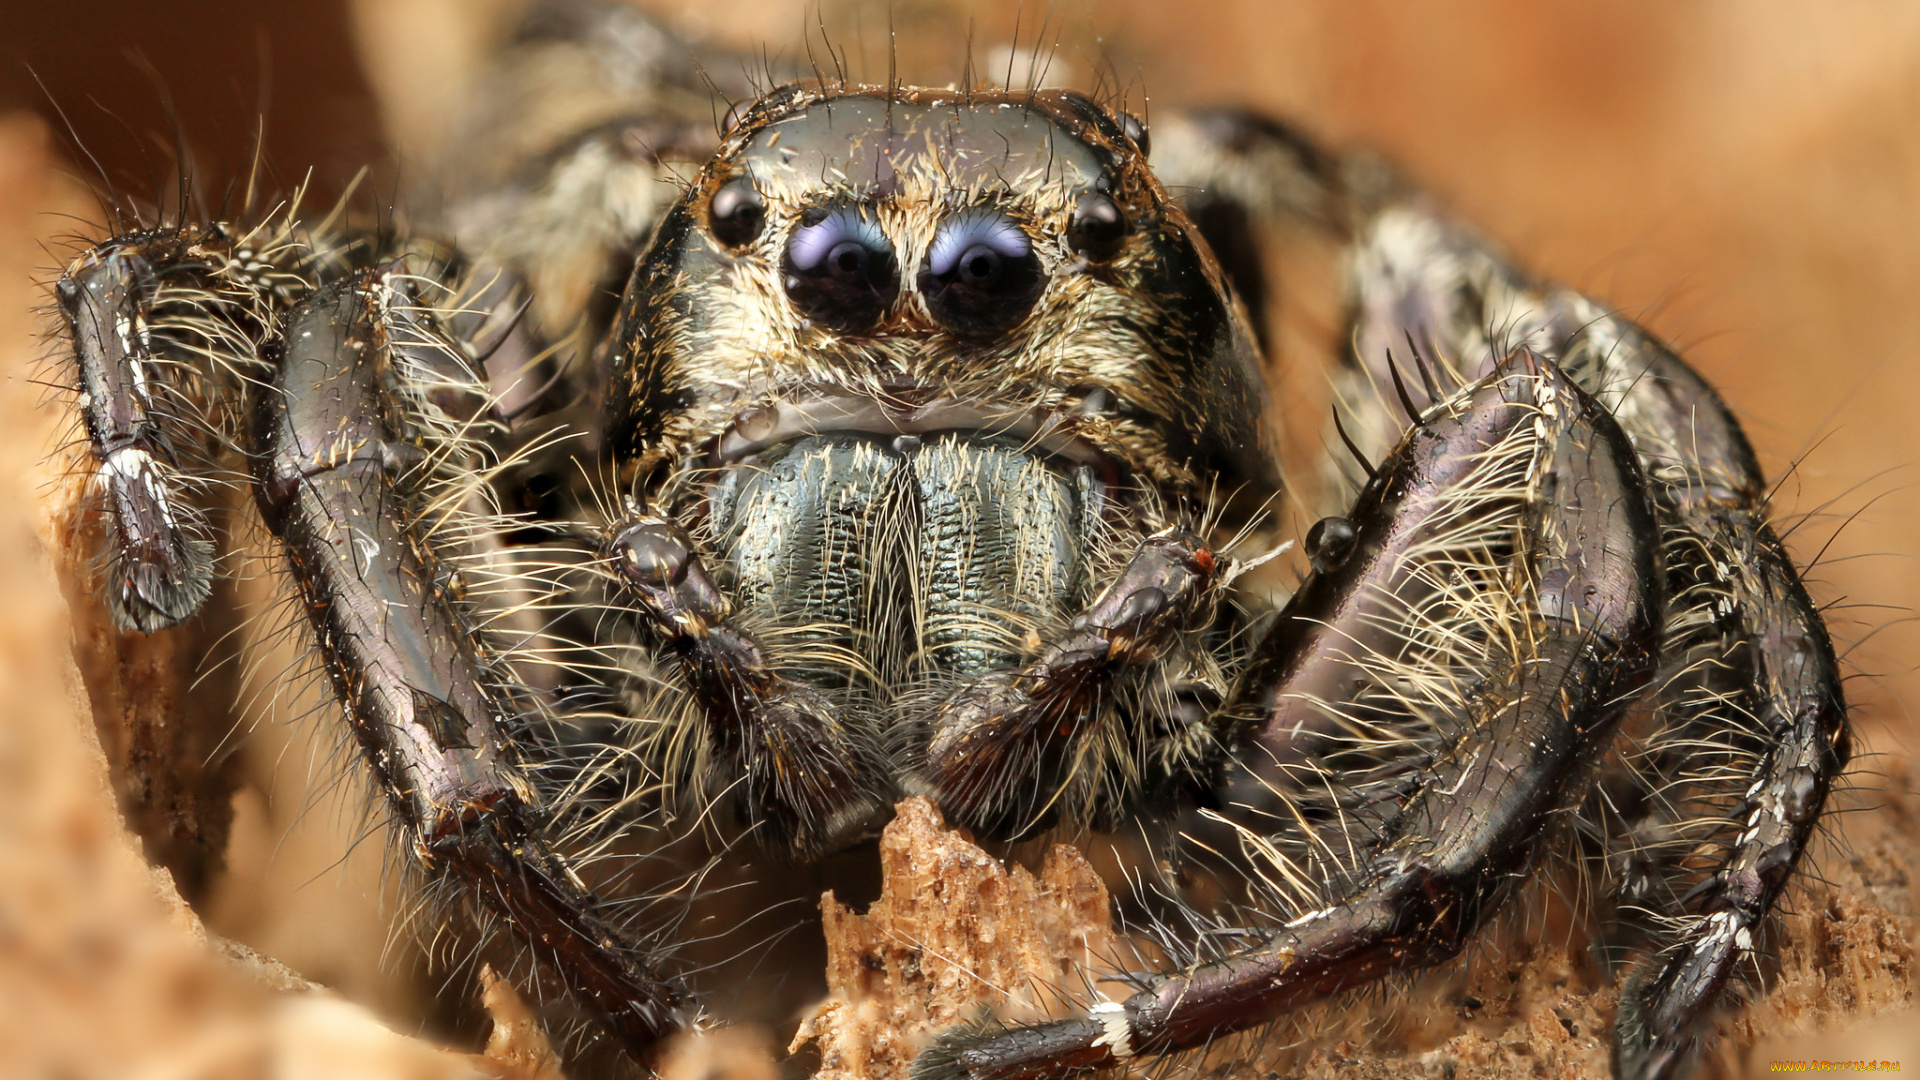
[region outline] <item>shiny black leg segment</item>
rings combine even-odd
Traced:
[[[1621,1076],[1654,1080],[1674,1075],[1685,1065],[1706,1019],[1742,961],[1752,955],[1764,921],[1790,881],[1850,755],[1850,736],[1838,665],[1828,633],[1788,554],[1768,521],[1764,477],[1739,425],[1711,387],[1665,347],[1635,326],[1566,290],[1549,295],[1550,328],[1563,353],[1600,383],[1619,388],[1628,429],[1652,479],[1651,489],[1666,532],[1666,572],[1677,596],[1668,616],[1666,664],[1677,673],[1662,689],[1666,710],[1676,717],[1672,741],[1680,747],[1731,734],[1751,743],[1743,789],[1722,810],[1739,829],[1712,873],[1690,889],[1685,925],[1666,954],[1647,959],[1628,977],[1617,1025]]]
[[[648,1060],[663,1038],[682,1027],[687,998],[676,984],[655,972],[539,835],[542,807],[519,768],[503,727],[519,706],[508,678],[488,658],[444,586],[443,565],[414,513],[420,433],[408,427],[409,406],[394,386],[393,320],[385,313],[400,292],[376,270],[318,290],[289,313],[275,388],[259,395],[255,423],[257,495],[262,515],[282,543],[333,685],[359,744],[426,871],[471,888],[479,903],[522,933],[536,955],[638,1060]]]
[[[215,434],[207,414],[211,365],[181,355],[171,325],[156,332],[153,307],[164,277],[178,294],[194,296],[191,303],[174,302],[203,334],[243,336],[234,314],[251,312],[256,297],[246,281],[226,273],[232,245],[223,229],[159,230],[113,239],[81,255],[55,285],[55,295],[74,350],[75,375],[88,446],[112,522],[108,599],[115,621],[122,627],[150,633],[173,626],[196,613],[211,591],[214,543],[200,498]],[[252,360],[252,340],[242,340],[234,358]]]
[[[1768,521],[1764,475],[1739,424],[1711,386],[1666,347],[1633,323],[1576,292],[1528,280],[1471,233],[1412,205],[1389,208],[1368,230],[1359,268],[1356,344],[1362,366],[1383,364],[1387,345],[1410,338],[1432,344],[1441,360],[1468,379],[1497,354],[1496,338],[1540,348],[1619,418],[1646,473],[1663,532],[1664,569],[1674,596],[1665,622],[1664,675],[1653,702],[1664,727],[1651,738],[1675,748],[1676,776],[1652,776],[1653,797],[1674,806],[1732,818],[1738,825],[1716,868],[1685,891],[1684,908],[1651,913],[1679,926],[1665,955],[1648,960],[1629,976],[1617,1024],[1619,1073],[1633,1080],[1671,1076],[1685,1064],[1702,1028],[1796,868],[1850,754],[1846,708],[1831,640],[1792,562]],[[1748,764],[1712,778],[1687,778],[1685,757],[1702,745],[1731,749]]]
[[[1448,739],[1418,774],[1399,810],[1360,855],[1351,882],[1323,908],[1304,912],[1244,951],[1156,979],[1124,1002],[1098,1004],[1086,1018],[1029,1027],[949,1033],[915,1063],[918,1080],[1050,1078],[1206,1045],[1220,1037],[1271,1022],[1286,1010],[1407,968],[1429,965],[1454,956],[1539,860],[1556,819],[1583,796],[1598,749],[1611,739],[1626,701],[1644,685],[1652,670],[1661,602],[1652,511],[1628,441],[1605,412],[1550,365],[1522,353],[1450,407],[1434,410],[1407,435],[1354,507],[1354,556],[1330,573],[1315,572],[1257,650],[1263,660],[1228,706],[1248,705],[1248,745],[1282,741],[1272,703],[1295,700],[1325,665],[1354,663],[1350,647],[1335,642],[1378,612],[1363,600],[1378,593],[1411,553],[1453,543],[1501,500],[1513,505],[1504,551],[1469,540],[1457,559],[1510,573],[1504,607],[1490,597],[1476,663],[1452,674],[1462,686]],[[1425,504],[1441,511],[1412,524],[1403,510]],[[1326,635],[1299,632],[1299,626],[1332,628]]]
[[[732,605],[708,573],[691,537],[676,522],[645,514],[616,526],[609,544],[614,577],[649,635],[675,657],[706,718],[708,733],[736,781],[730,788],[740,822],[758,823],[756,839],[769,849],[799,858],[815,856],[883,805],[887,782],[878,754],[842,721],[841,711],[824,693],[776,673],[758,641],[730,622]]]
[[[1712,612],[1715,635],[1684,654],[1707,664],[1691,696],[1714,704],[1700,719],[1720,711],[1763,734],[1765,742],[1751,769],[1751,782],[1730,810],[1740,830],[1715,872],[1696,887],[1687,928],[1667,953],[1644,961],[1626,980],[1618,1022],[1619,1071],[1624,1078],[1660,1078],[1675,1075],[1687,1060],[1705,1020],[1743,960],[1752,955],[1761,926],[1791,878],[1850,754],[1846,712],[1831,643],[1783,547],[1757,509],[1711,504],[1680,507],[1703,542],[1695,569],[1714,575],[1696,579],[1695,591],[1716,598],[1700,607]]]
[[[1097,750],[1087,745],[1100,702],[1120,673],[1163,658],[1182,632],[1204,628],[1212,619],[1218,598],[1214,585],[1221,563],[1200,537],[1183,527],[1170,527],[1142,541],[1119,577],[1073,622],[1066,634],[1021,669],[983,675],[957,689],[935,708],[922,774],[951,820],[992,838],[1018,838],[1047,826],[1063,808],[1060,804],[1077,774],[1092,772],[1080,758]]]

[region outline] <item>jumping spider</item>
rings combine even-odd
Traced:
[[[1743,433],[1717,395],[1670,350],[1596,301],[1527,276],[1373,160],[1330,155],[1276,122],[1228,111],[1157,117],[1152,143],[1141,121],[1074,92],[793,82],[761,94],[704,81],[724,71],[625,9],[550,3],[504,52],[458,145],[443,245],[393,233],[311,226],[289,211],[249,224],[184,223],[115,235],[78,257],[57,284],[88,451],[112,528],[106,598],[122,626],[153,634],[193,616],[208,596],[219,542],[202,507],[237,465],[285,559],[334,690],[409,850],[425,874],[513,934],[636,1061],[697,1015],[665,942],[628,917],[663,834],[803,861],[871,836],[901,793],[925,794],[978,836],[1008,841],[1058,826],[1134,828],[1158,854],[1132,903],[1186,920],[1161,938],[1172,965],[1069,1020],[953,1030],[921,1054],[924,1080],[1053,1077],[1195,1049],[1342,990],[1454,957],[1550,853],[1573,847],[1602,867],[1642,951],[1622,990],[1616,1067],[1624,1077],[1673,1074],[1790,878],[1849,753],[1846,715],[1828,635],[1766,517],[1765,483]],[[1332,431],[1350,453],[1317,481],[1338,510],[1305,532],[1306,574],[1277,612],[1239,584],[1275,541],[1283,471],[1252,318],[1267,303],[1258,244],[1291,229],[1346,246],[1352,333]],[[1183,900],[1179,882],[1204,867],[1235,883],[1205,909]],[[740,97],[714,147],[712,99]]]

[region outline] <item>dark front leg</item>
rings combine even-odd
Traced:
[[[1665,537],[1663,570],[1672,591],[1663,650],[1667,674],[1655,699],[1647,800],[1697,818],[1731,818],[1738,824],[1713,870],[1688,886],[1700,836],[1683,833],[1664,856],[1663,872],[1686,898],[1661,904],[1651,914],[1680,931],[1628,978],[1617,1025],[1619,1070],[1625,1078],[1659,1078],[1678,1071],[1742,959],[1751,956],[1765,920],[1798,865],[1850,753],[1847,712],[1833,647],[1819,613],[1768,518],[1766,481],[1744,431],[1714,389],[1670,349],[1623,316],[1572,290],[1530,281],[1470,232],[1413,204],[1384,210],[1368,229],[1355,278],[1359,313],[1354,337],[1361,367],[1380,370],[1388,347],[1411,338],[1432,345],[1433,358],[1470,379],[1497,354],[1490,327],[1542,350],[1617,416],[1646,475]],[[1713,771],[1694,768],[1704,751],[1740,763]]]
[[[180,354],[219,357],[224,349],[228,363],[252,365],[255,327],[244,325],[256,298],[247,283],[224,273],[232,245],[218,227],[201,231],[159,230],[108,241],[82,255],[56,284],[55,294],[73,346],[75,384],[97,485],[113,522],[107,599],[118,625],[152,634],[195,615],[211,591],[214,544],[201,500],[209,480],[209,457],[214,441],[211,371],[220,361],[183,363]],[[171,296],[165,313],[156,318],[156,300],[164,282]]]
[[[1401,696],[1406,711],[1445,707],[1445,742],[1413,776],[1401,806],[1350,866],[1350,884],[1243,952],[1159,979],[1124,1002],[1099,1004],[1083,1019],[1025,1028],[950,1034],[917,1062],[916,1077],[1007,1080],[1059,1076],[1194,1047],[1266,1023],[1292,1008],[1408,968],[1452,957],[1538,860],[1555,817],[1581,798],[1595,753],[1611,737],[1625,701],[1651,671],[1660,601],[1651,510],[1626,440],[1604,412],[1552,367],[1523,354],[1409,432],[1352,511],[1353,541],[1347,558],[1309,578],[1258,651],[1259,661],[1228,707],[1252,718],[1244,747],[1257,755],[1297,737],[1287,703],[1316,699],[1327,666],[1392,682],[1414,658],[1407,650],[1368,653],[1357,644],[1370,621],[1398,610],[1397,585],[1417,580],[1428,622],[1400,623],[1402,639],[1428,635],[1427,654],[1451,658],[1451,698]],[[1281,837],[1256,837],[1277,861],[1287,859]],[[1471,592],[1449,593],[1471,579]]]
[[[541,807],[516,761],[502,725],[517,707],[510,674],[488,656],[468,617],[449,596],[445,566],[413,509],[420,506],[421,431],[402,419],[417,405],[396,392],[392,309],[405,300],[379,273],[367,272],[320,291],[290,312],[276,388],[259,396],[256,474],[261,512],[282,544],[335,691],[395,814],[410,834],[410,850],[428,872],[467,887],[486,910],[506,921],[636,1058],[644,1060],[683,1023],[684,994],[602,915],[562,859],[540,836]]]

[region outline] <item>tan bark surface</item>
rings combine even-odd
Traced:
[[[913,1055],[931,1034],[989,1009],[1002,1021],[1075,1014],[1086,1002],[1086,975],[1111,969],[1125,954],[1111,927],[1105,886],[1077,849],[1061,844],[1050,851],[1039,876],[992,858],[943,824],[929,802],[905,800],[881,843],[885,891],[863,916],[824,899],[829,996],[803,1023],[793,1048],[815,1043],[822,1062],[816,1080],[893,1080],[906,1077]],[[1242,1077],[1252,1069],[1331,1080],[1382,1080],[1409,1075],[1506,1078],[1608,1075],[1615,989],[1548,906],[1530,934],[1509,925],[1489,936],[1465,963],[1422,978],[1389,994],[1317,1011],[1287,1030],[1231,1042],[1199,1067],[1208,1075]],[[1855,831],[1855,856],[1829,868],[1829,882],[1810,888],[1780,921],[1779,970],[1756,1005],[1721,1024],[1722,1044],[1702,1065],[1704,1075],[1746,1076],[1774,1057],[1866,1058],[1833,1036],[1805,1038],[1910,1008],[1915,976],[1912,916],[1914,901],[1914,812],[1920,801],[1907,797]],[[1126,987],[1108,983],[1106,994],[1122,998]]]
[[[816,1080],[855,1080],[906,1075],[914,1057],[939,1030],[970,1021],[981,1006],[990,1006],[1001,1020],[1039,1019],[1059,1010],[1063,994],[1084,994],[1083,976],[1110,966],[1118,956],[1107,888],[1080,850],[1069,845],[1054,845],[1037,875],[1019,865],[1007,865],[946,828],[937,808],[924,798],[901,801],[878,846],[884,876],[882,895],[860,915],[827,894],[822,901],[824,934],[828,942],[827,999],[803,1020],[790,1051],[812,1045],[822,1060]]]

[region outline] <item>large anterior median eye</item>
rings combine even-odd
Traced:
[[[1024,230],[1004,215],[993,210],[978,209],[959,212],[942,223],[922,268],[919,287],[934,318],[954,333],[969,336],[985,336],[1001,333],[1017,325],[1031,309],[1044,286],[1043,270]]]
[[[898,292],[898,276],[893,248],[878,224],[862,216],[856,207],[809,211],[790,239],[783,262],[784,287],[790,299],[808,319],[835,330],[852,333],[868,330],[879,320]]]

